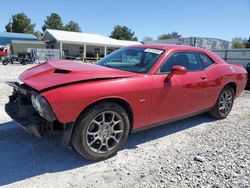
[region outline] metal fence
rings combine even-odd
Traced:
[[[37,48],[33,49],[29,48],[28,50],[27,48],[27,52],[32,53],[32,56],[35,57],[36,61],[36,63],[43,62],[49,60],[56,60],[60,59],[60,50],[58,49],[39,49]]]
[[[250,64],[250,49],[230,49],[228,50],[213,50],[213,51],[227,62],[230,63],[237,63],[242,64],[245,68],[249,62]],[[60,59],[60,50],[58,49],[30,49],[32,48],[26,50],[29,52],[31,52],[34,57],[36,57],[36,61],[37,63],[46,61],[47,60],[56,60]],[[83,59],[86,61],[88,61],[88,59]]]
[[[250,64],[250,49],[230,49],[228,50],[213,50],[213,52],[214,52],[226,61],[226,62],[231,63],[237,63],[242,64],[245,68],[249,62]]]

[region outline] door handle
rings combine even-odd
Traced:
[[[201,76],[202,81],[203,80],[206,80],[208,78],[205,76]]]

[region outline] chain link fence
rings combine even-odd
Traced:
[[[213,50],[213,52],[214,52],[222,58],[227,62],[230,63],[237,63],[241,64],[245,67],[247,67],[247,64],[250,63],[250,49],[231,49],[227,50]]]
[[[43,62],[49,60],[56,60],[60,59],[60,50],[58,49],[36,49],[38,48],[32,49],[30,48],[26,50],[28,51],[26,52],[31,53],[35,60],[35,63],[38,63]]]

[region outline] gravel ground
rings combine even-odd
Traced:
[[[123,150],[119,152],[115,157],[101,162],[91,162],[82,158],[72,149],[64,148],[60,146],[60,141],[58,137],[46,137],[42,139],[38,139],[31,136],[16,125],[4,112],[4,104],[7,100],[7,96],[11,91],[4,81],[15,79],[19,73],[31,65],[25,66],[12,65],[4,66],[0,65],[0,170],[0,186],[9,187],[105,187],[210,187],[214,188],[225,187],[250,187],[250,92],[246,91],[236,100],[232,111],[226,120],[217,121],[204,114],[181,121],[134,134],[130,136]]]

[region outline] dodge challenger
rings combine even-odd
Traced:
[[[247,80],[247,71],[240,65],[228,64],[215,54],[208,50],[189,46],[171,45],[137,45],[119,49],[94,64],[90,64],[64,60],[50,61],[35,66],[23,72],[19,77],[19,81],[7,83],[13,87],[13,92],[5,106],[5,112],[27,131],[38,137],[42,137],[46,132],[61,132],[63,145],[71,144],[84,157],[91,160],[100,160],[108,158],[116,154],[118,150],[122,148],[129,134],[136,131],[164,124],[206,112],[208,112],[217,119],[225,119],[231,111],[235,97],[239,96],[245,87]]]

